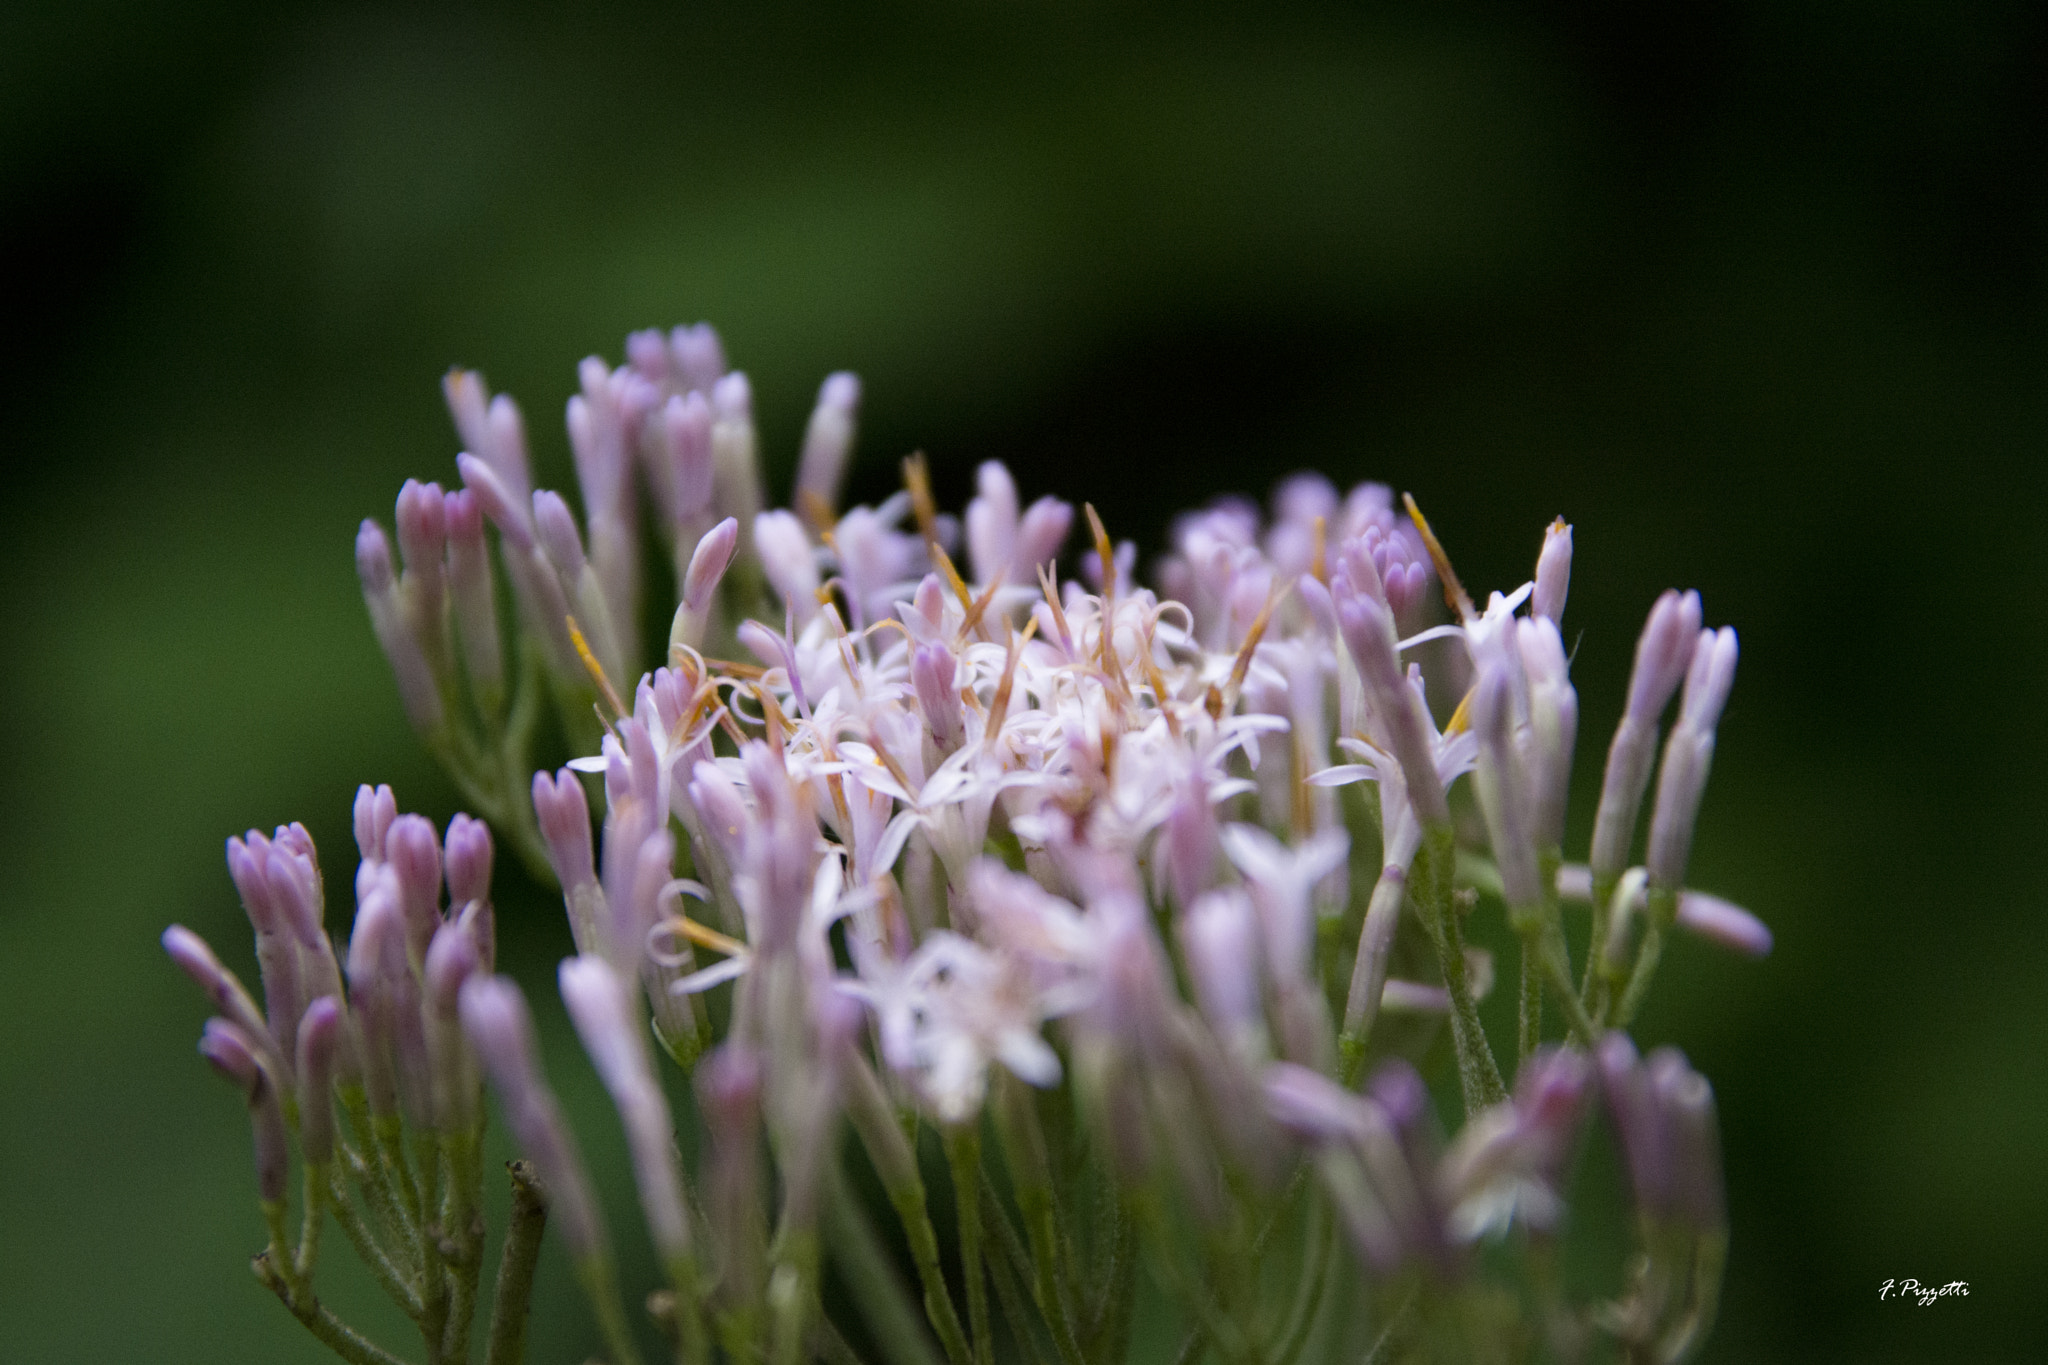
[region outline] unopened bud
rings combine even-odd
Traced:
[[[531,1016],[518,988],[503,977],[479,977],[470,978],[460,989],[459,1010],[464,1031],[498,1095],[510,1128],[526,1156],[537,1165],[549,1194],[552,1221],[560,1228],[574,1261],[581,1264],[607,1255],[604,1230],[589,1177],[557,1102],[539,1072]]]
[[[391,668],[409,720],[417,730],[430,731],[440,724],[443,714],[440,692],[421,643],[410,628],[398,594],[390,546],[382,528],[373,520],[363,521],[356,543],[357,568],[374,632]]]
[[[795,495],[799,505],[813,499],[826,510],[836,510],[848,460],[854,442],[861,387],[858,377],[845,371],[829,375],[822,385],[807,427],[798,466]]]
[[[1559,516],[1546,530],[1536,567],[1535,584],[1531,606],[1534,617],[1548,620],[1554,627],[1560,623],[1568,591],[1573,550],[1572,527]]]
[[[341,1003],[333,996],[321,996],[309,1005],[298,1029],[298,1092],[300,1141],[307,1162],[322,1166],[332,1159],[335,1133],[333,1095],[336,1056],[344,1021]]]

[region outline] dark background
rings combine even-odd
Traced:
[[[2048,933],[2042,894],[2044,436],[2048,436],[2048,26],[2039,7],[1989,2],[1295,6],[1287,10],[1037,4],[750,7],[742,14],[17,0],[0,15],[0,418],[8,588],[0,609],[0,1358],[18,1361],[325,1359],[242,1267],[259,1243],[240,1108],[192,1056],[203,1006],[155,948],[163,923],[184,920],[251,965],[219,848],[229,832],[305,818],[344,888],[353,784],[393,780],[404,805],[446,819],[455,799],[413,745],[359,606],[350,537],[410,473],[452,481],[455,446],[435,381],[459,360],[523,400],[544,483],[569,483],[559,411],[583,354],[619,355],[628,328],[711,318],[754,379],[778,495],[818,378],[850,366],[869,384],[856,493],[884,491],[898,455],[922,447],[956,506],[980,458],[1009,459],[1025,492],[1084,497],[1152,552],[1171,510],[1305,466],[1415,490],[1474,586],[1518,583],[1552,514],[1578,525],[1569,631],[1585,713],[1578,836],[1642,611],[1664,585],[1692,585],[1744,641],[1693,873],[1770,921],[1779,951],[1760,965],[1680,944],[1640,1036],[1682,1042],[1720,1094],[1735,1234],[1722,1323],[1707,1358],[1724,1362],[2048,1359]],[[635,1267],[646,1259],[614,1135],[555,1012],[548,1045]],[[561,914],[501,869],[508,964],[548,1009]],[[535,1361],[579,1360],[595,1342],[559,1261],[546,1263]],[[1876,1299],[1882,1279],[1910,1276],[1972,1289],[1927,1309]]]

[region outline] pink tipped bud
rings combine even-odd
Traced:
[[[381,862],[386,858],[385,843],[390,826],[398,814],[393,789],[387,784],[373,788],[364,783],[358,788],[353,809],[353,828],[360,858],[365,862]]]
[[[457,456],[457,466],[467,492],[471,494],[482,515],[494,525],[510,544],[522,551],[530,549],[535,542],[530,510],[530,495],[515,495],[489,464],[476,456],[465,453]]]
[[[1025,511],[1017,530],[1011,561],[1013,579],[1028,586],[1035,571],[1041,566],[1056,559],[1071,527],[1074,511],[1072,504],[1048,496],[1039,498]]]
[[[393,821],[386,839],[387,860],[393,871],[405,924],[408,952],[414,962],[422,960],[429,941],[440,922],[441,856],[436,830],[425,817],[406,813]]]
[[[1568,665],[1557,626],[1550,619],[1539,617],[1517,622],[1516,642],[1529,687],[1530,727],[1525,753],[1530,796],[1533,834],[1540,849],[1555,849],[1561,846],[1578,717],[1578,701],[1568,675]]]
[[[799,520],[789,511],[772,510],[756,516],[753,529],[754,546],[770,584],[778,597],[791,605],[799,621],[807,621],[817,610],[816,594],[820,583],[817,563],[809,540]]]
[[[503,688],[503,654],[496,612],[495,587],[483,525],[483,508],[474,493],[466,489],[448,494],[444,500],[448,540],[448,576],[463,659],[473,685],[485,696],[495,696]]]
[[[561,495],[551,490],[539,490],[533,496],[534,520],[539,540],[556,572],[572,588],[582,574],[587,562],[582,540],[574,515]]]
[[[303,1152],[308,1163],[322,1166],[332,1159],[335,1132],[333,1102],[336,1057],[344,1018],[340,1002],[330,995],[313,1000],[302,1019],[298,1033],[299,1125]]]
[[[657,384],[669,378],[670,364],[666,338],[659,328],[631,331],[626,338],[625,349],[628,363],[644,378]]]
[[[1568,591],[1573,550],[1572,529],[1560,516],[1547,528],[1537,562],[1532,607],[1534,616],[1550,621],[1554,625],[1560,623]]]
[[[670,357],[682,384],[687,390],[708,392],[726,372],[727,362],[721,339],[709,323],[701,322],[693,326],[673,328],[669,337]]]
[[[1652,885],[1675,891],[1682,882],[1715,745],[1715,726],[1731,685],[1737,657],[1736,639],[1733,630],[1701,631],[1687,679],[1684,702],[1666,746],[1645,862]]]
[[[531,1016],[517,986],[502,977],[473,977],[460,988],[459,1011],[463,1029],[499,1097],[509,1126],[525,1155],[537,1165],[549,1194],[552,1220],[560,1229],[574,1260],[581,1264],[607,1255],[605,1235],[588,1174],[554,1097],[539,1072]]]
[[[267,1024],[252,998],[237,977],[219,961],[207,943],[197,934],[181,925],[174,924],[163,932],[162,945],[174,964],[204,990],[215,1008],[252,1038],[272,1047]]]
[[[1450,819],[1443,784],[1438,776],[1428,722],[1420,700],[1401,672],[1393,616],[1375,596],[1353,584],[1349,567],[1341,567],[1331,581],[1331,595],[1341,635],[1356,664],[1369,704],[1385,729],[1392,752],[1401,765],[1411,807],[1423,827],[1440,824]]]
[[[1202,1012],[1219,1035],[1229,1039],[1258,1024],[1260,1011],[1259,928],[1250,901],[1241,888],[1229,887],[1196,898],[1180,921],[1180,934],[1187,967]]]
[[[443,491],[438,484],[407,479],[397,499],[395,522],[407,577],[418,581],[423,613],[430,613],[437,619],[442,590],[442,578],[447,539],[447,525]]]
[[[581,1039],[617,1109],[626,1132],[642,1204],[656,1249],[668,1260],[689,1254],[690,1243],[670,1110],[654,1074],[636,1014],[632,994],[613,969],[601,958],[584,956],[563,960],[559,972],[560,993]]]
[[[416,729],[427,731],[439,725],[443,714],[440,692],[422,644],[408,623],[398,591],[389,543],[382,528],[373,520],[363,521],[356,543],[357,568],[373,630],[392,670],[408,719]]]
[[[848,460],[854,443],[861,386],[857,376],[845,371],[829,375],[822,385],[806,431],[799,462],[796,483],[797,501],[814,499],[827,510],[836,510]]]
[[[410,977],[405,944],[406,926],[395,887],[388,875],[375,881],[359,908],[351,934],[347,965],[349,990],[361,1024],[364,1079],[372,1111],[384,1116],[396,1112],[399,1082],[397,1049],[400,1014]]]
[[[977,473],[978,495],[969,502],[965,517],[965,530],[970,570],[978,583],[987,583],[1000,574],[1008,574],[1013,560],[1019,515],[1019,501],[1015,483],[1006,467],[999,462],[991,461],[981,465]]]
[[[1268,1110],[1281,1127],[1301,1140],[1312,1144],[1341,1143],[1355,1140],[1369,1130],[1371,1122],[1364,1099],[1307,1067],[1284,1061],[1272,1064],[1264,1074],[1264,1090]]]
[[[673,501],[669,514],[678,528],[698,521],[710,508],[715,484],[711,437],[713,421],[711,407],[702,393],[694,392],[669,399],[662,412],[662,448],[673,486]]]
[[[728,517],[712,528],[698,543],[691,557],[685,579],[683,596],[685,608],[694,613],[702,613],[709,607],[712,595],[731,562],[738,543],[739,527],[736,519]]]
[[[952,652],[942,644],[917,645],[912,655],[911,674],[914,689],[933,739],[941,753],[949,753],[956,749],[964,736],[962,706],[955,684],[957,662]]]
[[[565,767],[552,777],[543,771],[535,774],[532,786],[533,801],[540,830],[549,852],[549,859],[566,894],[573,894],[574,889],[591,885],[596,882],[588,799],[579,780],[573,771]]]
[[[1701,608],[1698,593],[1668,590],[1655,602],[1638,643],[1630,684],[1626,714],[1630,718],[1653,727],[1672,696],[1687,675],[1701,623]]]
[[[472,901],[487,901],[490,897],[493,856],[493,846],[488,824],[459,812],[449,822],[445,845],[446,874],[451,910],[457,910]]]
[[[1477,789],[1490,840],[1501,875],[1504,896],[1511,910],[1526,911],[1542,902],[1542,891],[1523,771],[1514,746],[1509,671],[1490,660],[1482,666],[1471,701],[1472,732],[1479,742]]]
[[[1686,891],[1679,896],[1676,915],[1676,923],[1689,932],[1751,957],[1759,958],[1767,956],[1773,948],[1773,936],[1768,926],[1746,909],[1721,898],[1698,892]]]
[[[258,1059],[258,1048],[236,1025],[218,1018],[207,1021],[199,1047],[201,1054],[221,1076],[242,1091],[249,1107],[259,1196],[265,1203],[280,1203],[285,1199],[289,1162],[288,1140],[275,1083]]]

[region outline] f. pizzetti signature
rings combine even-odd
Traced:
[[[1920,1307],[1930,1306],[1939,1299],[1950,1296],[1968,1296],[1969,1290],[1967,1282],[1954,1281],[1938,1286],[1921,1284],[1917,1279],[1886,1279],[1880,1287],[1879,1296],[1881,1300],[1896,1297],[1916,1297]]]

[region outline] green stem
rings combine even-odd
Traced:
[[[968,1343],[943,1274],[935,1229],[930,1218],[926,1192],[911,1143],[901,1127],[875,1075],[863,1057],[855,1056],[846,1069],[846,1111],[885,1189],[906,1236],[922,1288],[924,1310],[951,1365],[971,1365]]]
[[[583,1258],[575,1267],[575,1274],[589,1301],[601,1335],[611,1356],[610,1365],[641,1365],[638,1349],[634,1342],[618,1287],[615,1270],[608,1257],[599,1254]]]
[[[896,1365],[941,1365],[906,1290],[890,1263],[890,1256],[854,1198],[847,1191],[844,1179],[832,1180],[825,1204],[825,1228],[833,1249],[833,1263],[846,1280],[861,1314],[867,1319],[874,1341]]]
[[[998,1078],[998,1125],[1031,1252],[1033,1271],[1033,1293],[1063,1365],[1084,1365],[1062,1288],[1059,1273],[1059,1237],[1048,1156],[1032,1097],[1022,1082],[1006,1074]]]
[[[421,1304],[407,1276],[378,1242],[357,1211],[346,1197],[338,1171],[330,1174],[331,1185],[329,1207],[360,1258],[370,1270],[387,1295],[417,1323],[421,1315]]]
[[[310,1282],[317,1260],[320,1236],[324,1221],[322,1217],[330,1178],[329,1163],[309,1163],[304,1166],[304,1213],[298,1248],[293,1260],[295,1279],[302,1284]]]
[[[1543,952],[1534,933],[1522,935],[1520,962],[1520,988],[1518,1018],[1518,1060],[1524,1063],[1540,1044],[1542,1011],[1542,975],[1538,964]]]
[[[1425,893],[1419,898],[1425,924],[1440,961],[1452,1008],[1451,1027],[1459,1067],[1461,1092],[1468,1117],[1505,1099],[1506,1091],[1469,989],[1462,930],[1451,893],[1454,858],[1454,833],[1447,823],[1427,830],[1418,859],[1417,889]]]
[[[252,1268],[257,1277],[313,1335],[351,1365],[406,1365],[401,1358],[375,1345],[357,1331],[341,1321],[307,1289],[295,1290],[266,1252],[253,1259]]]
[[[954,1182],[963,1277],[965,1282],[976,1365],[993,1365],[993,1339],[984,1269],[980,1202],[981,1170],[980,1139],[978,1129],[970,1123],[945,1129],[942,1139]]]
[[[1021,1237],[987,1182],[983,1183],[981,1203],[983,1225],[992,1232],[995,1253],[987,1261],[996,1290],[1017,1341],[1033,1365],[1047,1365],[1058,1358],[1042,1316],[1035,1312],[1028,1291],[1032,1273],[1029,1256]]]
[[[1316,1201],[1310,1205],[1310,1224],[1307,1241],[1311,1249],[1308,1261],[1304,1264],[1296,1298],[1269,1358],[1277,1365],[1291,1365],[1305,1345],[1322,1304],[1330,1276],[1337,1236],[1334,1220],[1329,1218],[1322,1202]]]
[[[487,1338],[485,1365],[521,1365],[524,1355],[526,1329],[535,1274],[546,1218],[546,1193],[532,1165],[525,1161],[513,1161],[507,1167],[512,1187],[512,1205],[495,1290],[492,1316]]]

